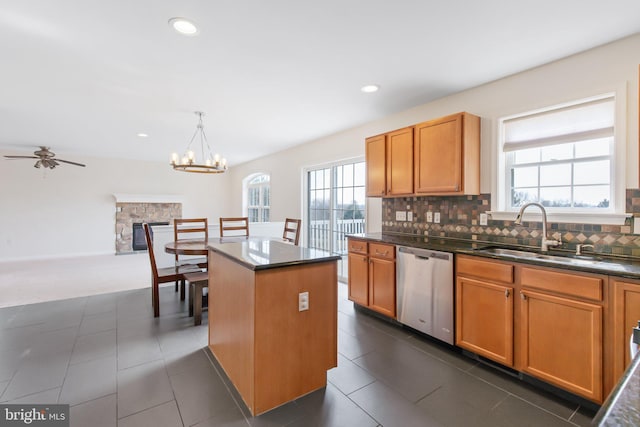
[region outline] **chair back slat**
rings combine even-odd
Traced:
[[[239,236],[249,236],[249,222],[248,217],[220,217],[220,237]]]
[[[154,279],[157,280],[158,276],[158,271],[155,259],[154,251],[153,246],[153,240],[151,234],[151,230],[149,224],[143,222],[143,228],[144,230],[146,243],[147,245],[151,268]]]
[[[208,218],[176,218],[174,221],[174,241],[179,241],[185,235],[191,235],[195,233],[200,235],[196,237],[185,236],[189,239],[199,238],[202,236],[206,242],[208,239]],[[179,254],[175,253],[175,260],[177,266],[179,263]]]
[[[301,225],[301,219],[286,218],[285,221],[283,235],[283,240],[290,242],[297,246],[299,242],[300,233]]]

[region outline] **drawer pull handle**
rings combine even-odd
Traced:
[[[377,250],[376,251],[376,255],[388,256],[386,255],[388,255],[388,251],[382,252],[381,252]]]
[[[505,290],[505,297],[508,298],[509,298],[510,294],[510,292],[507,288],[507,290]]]
[[[524,302],[525,301],[527,300],[527,296],[523,293],[521,291],[520,296],[521,294],[521,298]]]

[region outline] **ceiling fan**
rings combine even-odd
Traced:
[[[27,156],[5,155],[4,157],[11,160],[16,159],[38,159],[34,166],[36,168],[44,167],[45,168],[53,169],[57,166],[59,166],[60,162],[78,166],[85,167],[85,165],[80,163],[55,158],[55,152],[50,151],[49,147],[41,146],[39,150],[34,151],[33,156]]]

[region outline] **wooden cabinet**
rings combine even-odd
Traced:
[[[480,190],[480,118],[469,113],[460,113],[449,116],[415,125],[414,159],[414,188],[416,194],[479,194]]]
[[[457,256],[456,301],[456,345],[507,366],[513,367],[513,286],[509,285],[513,280],[513,267],[509,265],[475,259],[470,257]]]
[[[606,276],[566,271],[476,257],[459,255],[457,259],[456,300],[456,344],[475,353],[599,403],[603,402],[604,392],[604,316],[606,305]],[[632,304],[636,303],[634,297],[628,297]]]
[[[369,308],[392,318],[396,316],[395,246],[381,243],[369,243],[360,240],[349,238],[348,269],[348,276],[349,299],[355,303]]]
[[[519,265],[520,305],[517,318],[521,326],[519,333],[520,342],[518,352],[517,369],[569,391],[599,403],[603,400],[603,327],[604,321],[603,310],[604,287],[607,282],[607,277],[583,273],[570,273],[559,270]]]
[[[378,136],[367,138],[365,141],[366,165],[366,194],[370,197],[380,197],[386,195],[386,143],[386,135],[378,135]]]
[[[463,112],[365,139],[367,180],[367,196],[372,197],[418,195],[464,195],[479,194],[480,190],[480,118],[471,114]]]
[[[638,325],[638,321],[640,321],[640,281],[625,279],[612,279],[613,307],[613,382],[617,383],[624,371],[630,363],[629,339],[632,332],[632,328]]]
[[[413,187],[414,183],[413,174],[413,143],[413,127],[398,130],[387,134],[387,194],[392,196],[413,194]]]

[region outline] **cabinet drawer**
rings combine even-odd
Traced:
[[[369,256],[372,257],[388,259],[395,259],[395,246],[391,245],[375,243],[369,243]]]
[[[534,268],[523,267],[521,271],[521,284],[527,287],[554,292],[567,295],[598,301],[602,301],[603,295],[603,282],[602,278],[598,277],[574,274],[570,274],[553,271]]]
[[[358,253],[366,255],[368,251],[368,246],[367,242],[359,240],[349,239],[348,240],[348,251],[351,252]]]
[[[457,273],[486,279],[508,283],[513,283],[514,279],[514,267],[511,265],[489,260],[463,256],[458,256],[456,265]]]

